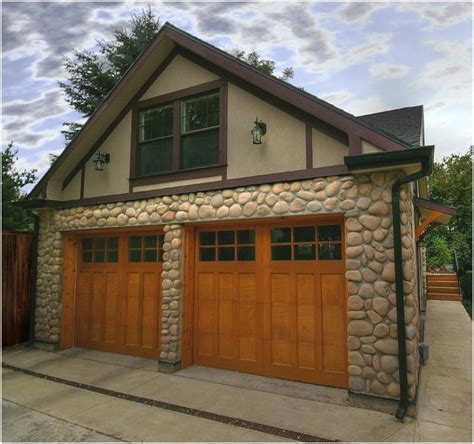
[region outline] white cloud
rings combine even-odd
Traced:
[[[352,98],[354,95],[351,91],[347,90],[338,90],[333,92],[325,93],[321,94],[319,97],[324,100],[334,105],[338,106],[343,103]]]
[[[344,106],[344,110],[356,116],[384,111],[387,110],[380,96],[372,95],[365,98],[357,98],[349,102]]]
[[[452,1],[448,2],[408,2],[400,3],[399,6],[400,10],[408,10],[417,12],[432,25],[441,26],[449,26],[459,23],[472,17],[472,2],[467,2]]]
[[[388,3],[360,2],[354,1],[352,2],[344,3],[336,12],[336,17],[344,21],[352,23],[355,22],[365,22],[372,13],[377,10],[388,6]]]
[[[385,79],[398,79],[403,77],[407,75],[410,70],[409,66],[401,64],[381,63],[370,65],[369,69],[369,73],[374,77]]]

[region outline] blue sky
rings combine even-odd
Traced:
[[[359,115],[391,109],[423,104],[425,108],[426,144],[436,144],[436,159],[455,152],[465,152],[472,143],[472,4],[462,2],[437,3],[359,2],[255,2],[249,3],[227,2],[164,2],[47,2],[17,2],[2,4],[3,78],[3,147],[12,139],[19,150],[19,167],[39,169],[41,175],[49,166],[49,153],[59,154],[66,146],[61,132],[63,122],[82,119],[64,101],[57,82],[65,79],[66,74],[62,67],[63,57],[70,56],[74,49],[94,49],[96,40],[110,37],[111,26],[124,25],[131,15],[150,5],[163,22],[169,21],[189,32],[226,50],[238,47],[247,51],[256,50],[263,56],[275,60],[279,71],[291,65],[295,72],[293,83],[351,113]]]

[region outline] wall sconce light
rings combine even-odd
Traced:
[[[107,165],[110,161],[110,154],[106,153],[101,153],[99,150],[96,155],[96,157],[93,161],[95,166],[95,170],[98,171],[103,171],[106,163]]]
[[[251,131],[251,132],[253,139],[253,144],[261,144],[262,142],[262,136],[266,134],[267,130],[267,124],[260,120],[256,116],[255,124],[254,128]]]

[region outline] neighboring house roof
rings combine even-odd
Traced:
[[[424,144],[423,137],[423,105],[418,106],[408,107],[370,114],[358,116],[358,119],[373,127],[388,133],[404,141],[414,147],[420,146]]]
[[[132,75],[142,79],[148,72],[147,79],[154,71],[158,62],[157,53],[170,55],[173,48],[177,47],[201,59],[220,70],[231,79],[235,79],[248,84],[307,115],[325,122],[347,133],[349,137],[350,154],[359,154],[361,149],[361,139],[364,139],[387,151],[396,151],[407,147],[407,143],[397,136],[367,122],[362,118],[358,118],[288,83],[263,73],[239,59],[195,37],[166,22],[162,28],[112,89],[101,104],[30,193],[30,197],[37,197],[57,170],[61,173],[55,180],[60,180],[71,171],[71,163],[79,164],[85,162],[96,152],[101,138],[122,114],[115,110],[121,107],[122,112],[134,101],[139,99],[140,89],[131,82]],[[110,107],[114,104],[115,108]]]

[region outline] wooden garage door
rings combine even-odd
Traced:
[[[160,349],[161,265],[163,235],[155,232],[139,233],[132,232],[102,235],[85,235],[80,237],[75,305],[75,345],[83,347],[150,358],[159,358]]]
[[[194,360],[196,364],[341,387],[347,387],[346,314],[342,224],[335,222],[312,222],[267,224],[229,228],[201,229],[197,230],[195,283]]]

